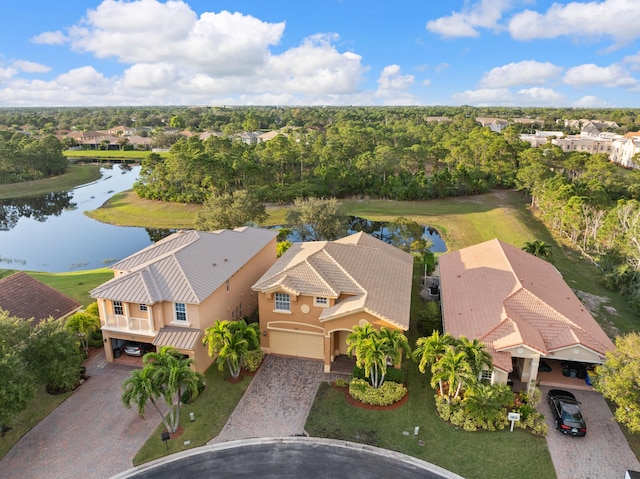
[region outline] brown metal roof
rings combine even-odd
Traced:
[[[167,346],[171,346],[181,350],[193,350],[200,338],[201,332],[199,329],[192,328],[176,327],[167,326],[167,327],[162,328],[154,339],[152,344],[158,347]]]
[[[574,345],[582,345],[603,356],[615,346],[553,265],[500,240],[495,239],[440,256],[439,263],[444,330],[456,337],[464,336],[483,340],[492,352],[519,345],[538,351],[543,355]],[[503,363],[507,371],[512,367],[504,358],[494,354],[494,364]]]
[[[46,318],[62,319],[81,309],[82,304],[23,272],[19,272],[0,280],[0,309],[8,312],[12,316],[30,320],[33,326]]]

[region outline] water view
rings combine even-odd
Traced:
[[[32,198],[0,201],[0,268],[50,272],[65,272],[105,267],[149,245],[167,235],[172,231],[131,227],[122,227],[101,223],[82,214],[98,208],[116,193],[131,189],[139,174],[140,166],[130,167],[116,164],[110,168],[101,168],[102,177],[97,181],[66,192],[54,193]],[[387,242],[391,242],[391,234],[386,223],[351,216],[349,226],[349,233],[363,231]],[[425,226],[423,237],[433,242],[432,252],[446,252],[446,247],[436,230]],[[295,242],[301,240],[293,235],[290,239]]]

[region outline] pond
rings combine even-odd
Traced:
[[[173,230],[132,227],[124,227],[105,224],[88,217],[82,213],[98,208],[116,193],[131,189],[138,176],[140,167],[116,164],[101,169],[102,177],[94,182],[65,192],[53,193],[31,198],[0,201],[0,268],[48,272],[65,272],[102,268],[128,256],[170,234]],[[387,223],[371,221],[356,217],[350,217],[349,233],[363,231],[390,243],[390,232]],[[435,230],[425,227],[423,237],[433,242],[432,252],[446,252],[445,243]],[[291,241],[300,241],[292,236]]]

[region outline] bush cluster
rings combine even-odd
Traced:
[[[256,372],[263,360],[264,356],[264,352],[259,349],[256,350],[252,350],[246,353],[242,357],[242,369],[243,369],[249,372]]]
[[[402,384],[390,381],[386,381],[378,388],[373,388],[365,379],[353,378],[349,384],[349,394],[356,400],[365,404],[380,406],[388,406],[402,399],[407,393],[407,388]]]

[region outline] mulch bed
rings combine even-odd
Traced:
[[[359,401],[353,398],[349,393],[349,388],[346,386],[337,386],[334,384],[331,385],[336,389],[342,391],[344,395],[346,400],[349,404],[362,409],[369,410],[392,410],[396,409],[406,403],[408,399],[408,391],[403,398],[396,402],[390,405],[386,406],[381,406],[366,404]]]

